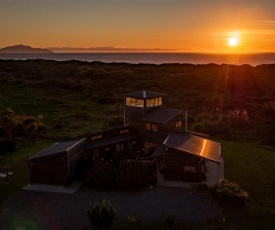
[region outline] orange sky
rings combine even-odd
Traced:
[[[176,51],[195,52],[213,52],[217,53],[232,52],[275,52],[275,1],[269,0],[229,0],[225,1],[217,0],[8,0],[0,0],[0,28],[1,34],[0,47],[21,44],[37,47],[101,47],[110,46],[124,48],[150,48],[172,49]],[[228,38],[234,32],[238,34],[240,40],[239,45],[232,47],[228,45]]]

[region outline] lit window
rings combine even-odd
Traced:
[[[127,106],[140,107],[144,107],[144,100],[142,99],[138,99],[134,98],[126,97],[126,104]]]
[[[196,167],[192,166],[184,166],[184,171],[189,172],[197,172]]]
[[[157,131],[158,130],[158,126],[156,124],[152,124],[152,131]]]
[[[146,107],[153,107],[162,105],[162,97],[157,97],[159,98],[147,99],[146,102]]]
[[[151,124],[147,123],[146,124],[146,128],[147,130],[151,130]]]
[[[162,105],[162,97],[159,97],[159,105]]]
[[[119,131],[120,134],[129,133],[129,129],[124,129],[122,130]]]
[[[177,121],[176,124],[176,128],[181,127],[182,127],[182,121]]]
[[[103,138],[102,137],[102,135],[95,135],[91,137],[91,140],[95,140]]]

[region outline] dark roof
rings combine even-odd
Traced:
[[[220,144],[216,142],[190,134],[169,134],[163,144],[165,147],[169,147],[183,152],[189,153],[193,155],[199,156],[216,162],[221,162],[220,151]]]
[[[76,145],[81,142],[86,140],[86,138],[81,138],[83,139],[71,140],[73,141],[59,142],[54,144],[38,153],[28,158],[31,159],[36,158],[43,157],[56,154],[59,153],[68,151],[68,150]]]
[[[122,134],[110,137],[104,137],[101,139],[93,141],[89,141],[87,144],[87,149],[94,149],[107,146],[108,145],[119,143],[130,140],[138,138],[137,137],[137,136],[131,133],[125,133],[127,134]]]
[[[124,96],[136,98],[146,99],[147,98],[153,98],[165,96],[166,94],[159,93],[155,92],[147,91],[140,91],[136,92],[133,92],[125,94],[122,95]]]
[[[164,148],[163,144],[159,144],[155,151],[152,153],[151,158],[160,156],[164,156]]]
[[[163,124],[174,118],[174,117],[183,112],[183,110],[167,108],[160,107],[151,111],[149,111],[145,114],[135,114],[131,116],[130,117],[131,120],[136,120],[150,122],[161,124]]]

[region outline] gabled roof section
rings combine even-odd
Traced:
[[[164,156],[164,147],[162,143],[160,144],[159,144],[155,151],[152,153],[151,158]]]
[[[140,121],[149,122],[160,124],[164,124],[166,123],[178,115],[183,112],[183,110],[167,108],[160,107],[151,111],[149,111],[145,114],[135,114],[131,116],[130,115],[130,120],[136,120]]]
[[[86,138],[81,138],[83,139],[72,140],[74,141],[59,142],[54,144],[38,153],[28,158],[29,159],[31,159],[43,157],[57,154],[62,152],[66,152],[78,144],[86,140]]]
[[[125,94],[122,95],[125,96],[135,98],[143,99],[161,97],[167,95],[165,94],[155,92],[147,91],[140,91],[136,92],[133,92]]]
[[[190,134],[169,134],[163,144],[165,147],[169,147],[175,149],[179,151],[188,153],[193,155],[202,157],[209,160],[220,163],[221,162],[220,149],[220,144],[216,142]]]

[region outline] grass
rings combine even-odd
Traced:
[[[222,155],[224,156],[225,166],[225,179],[237,183],[240,187],[248,192],[249,198],[248,204],[243,208],[237,208],[233,206],[221,204],[223,210],[227,220],[226,225],[229,227],[243,229],[270,229],[274,225],[275,215],[275,172],[274,168],[275,162],[275,157],[274,152],[253,146],[250,144],[243,144],[225,141],[220,141],[222,148]]]
[[[27,184],[29,180],[29,172],[27,164],[27,158],[32,155],[47,147],[53,143],[53,141],[45,141],[39,142],[35,144],[32,144],[25,140],[21,140],[23,141],[19,141],[18,146],[19,150],[9,155],[5,155],[0,161],[0,173],[4,172],[4,166],[8,166],[12,167],[11,171],[13,172],[13,175],[9,177],[9,184],[6,184],[6,178],[0,178],[0,188],[1,186],[0,195],[0,203],[2,202],[14,193],[19,190]]]

